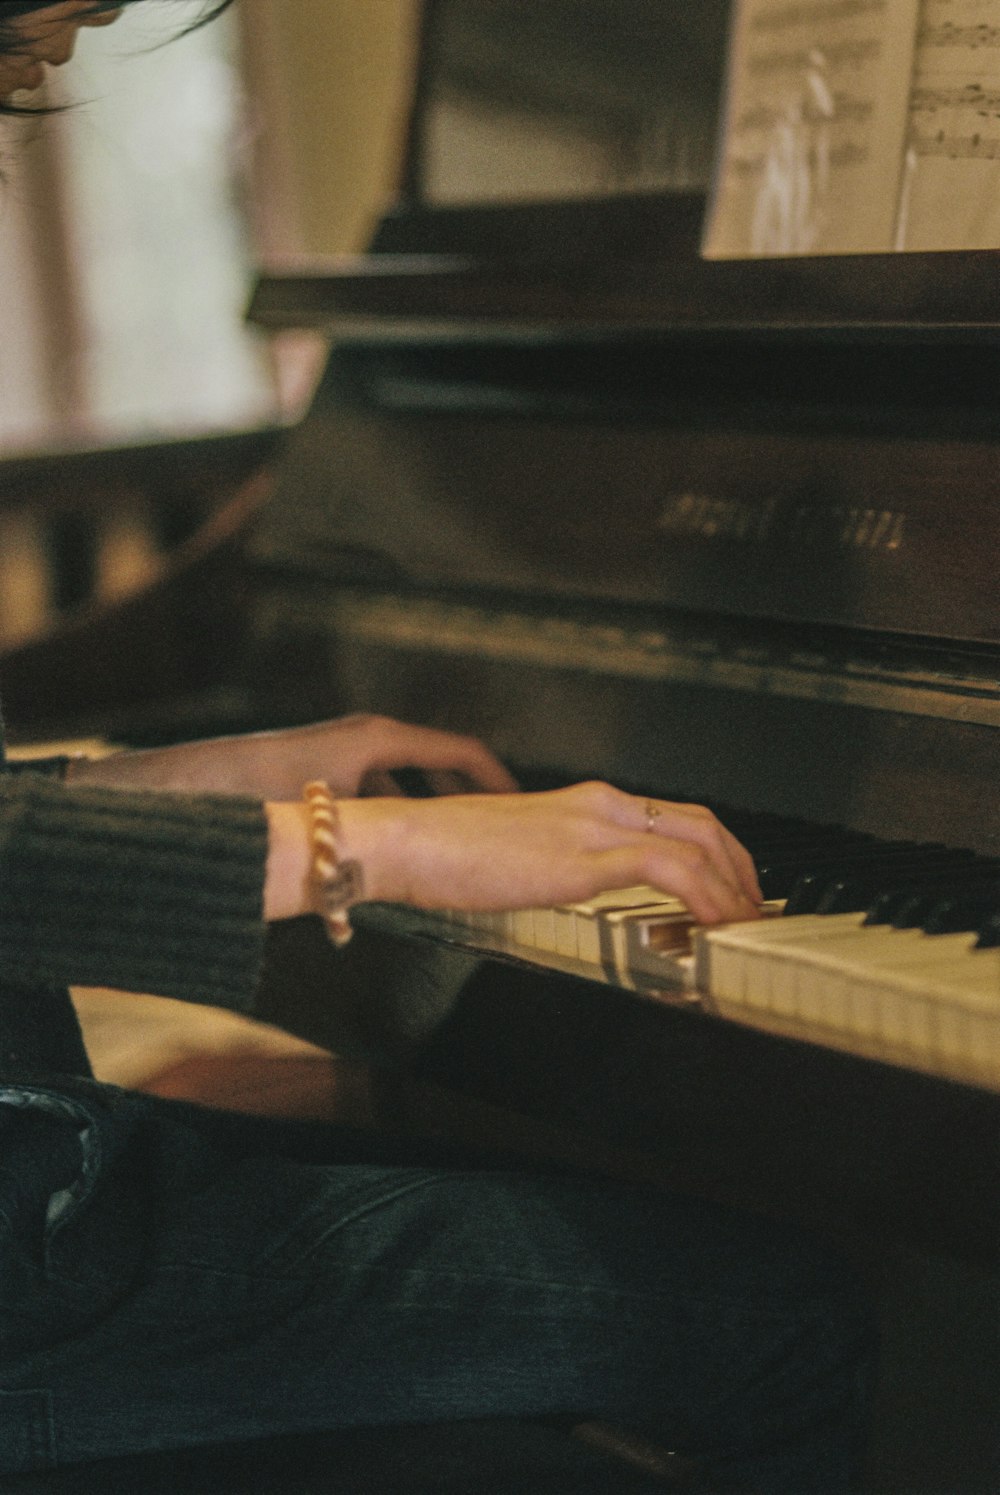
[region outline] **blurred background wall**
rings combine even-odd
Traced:
[[[364,246],[373,223],[395,188],[409,103],[420,0],[239,0],[254,124],[256,234],[263,254],[271,256],[318,255],[356,251]]]
[[[260,266],[363,250],[376,219],[395,192],[409,108],[421,0],[239,0],[220,20],[189,35],[178,35],[202,13],[203,0],[157,0],[129,8],[114,27],[84,35],[70,66],[52,72],[42,102],[66,106],[63,112],[23,126],[7,120],[0,129],[0,295],[6,318],[0,360],[0,648],[39,633],[54,621],[59,587],[48,568],[52,526],[68,522],[63,512],[43,513],[22,465],[43,454],[181,440],[295,422],[307,403],[326,350],[315,334],[266,337],[245,323],[245,308]],[[159,546],[143,494],[128,494],[121,503],[89,505],[97,594],[105,600],[146,583],[159,564]]]

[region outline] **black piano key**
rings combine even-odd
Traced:
[[[928,889],[912,890],[900,899],[889,923],[893,928],[901,930],[910,928],[923,927],[935,909],[946,901],[951,901],[948,892],[938,884]]]
[[[898,928],[918,927],[934,905],[946,897],[953,897],[968,890],[977,890],[1000,879],[1000,861],[973,858],[960,860],[951,866],[934,863],[918,872],[908,873],[905,879],[883,884],[865,907],[865,924],[869,926],[888,925]]]
[[[804,857],[787,860],[764,861],[758,865],[758,876],[765,899],[788,899],[801,881],[810,876],[816,868],[815,876],[828,880],[832,873],[830,869],[818,862],[815,856]],[[832,866],[840,866],[839,861]]]
[[[897,929],[926,927],[926,922],[936,907],[946,901],[955,903],[969,899],[988,903],[998,884],[1000,865],[992,861],[985,861],[980,865],[974,864],[951,878],[932,877],[919,884],[912,884],[906,895],[899,898],[889,922]]]
[[[769,857],[762,857],[757,861],[758,874],[767,898],[789,897],[798,880],[809,875],[829,880],[859,869],[873,870],[885,862],[900,862],[914,855],[914,846],[909,843],[890,844],[873,839],[865,844],[852,843],[840,846],[829,846],[809,844]]]
[[[811,889],[809,895],[814,898],[812,911],[821,914],[829,914],[867,911],[883,884],[878,879],[862,878],[836,878],[819,888]],[[807,894],[804,886],[798,893],[798,903],[804,904]],[[796,908],[799,913],[804,908]]]
[[[986,869],[979,879],[968,879],[947,888],[938,890],[938,895],[923,911],[919,926],[927,933],[957,932],[963,930],[976,930],[994,913],[1000,913],[1000,871],[995,864],[985,864]]]
[[[942,896],[946,890],[938,875],[934,874],[927,880],[910,879],[904,883],[881,888],[867,906],[864,923],[868,926],[887,925],[903,927],[896,921],[908,919],[918,900],[922,903],[926,899]]]
[[[921,879],[912,878],[906,883],[880,889],[866,909],[865,925],[890,925],[897,928],[916,927],[936,901],[952,894],[957,883],[952,879],[943,879],[936,873]]]
[[[1000,891],[994,890],[989,894],[979,897],[971,893],[965,896],[942,899],[931,909],[921,923],[922,928],[928,935],[977,931],[995,913],[1000,913]]]
[[[1000,864],[976,856],[973,852],[936,843],[893,842],[834,823],[812,823],[808,820],[711,802],[708,807],[749,850],[755,862],[765,899],[786,899],[786,914],[863,912],[865,923],[937,929],[976,928],[991,910],[979,892],[985,880],[1000,873]],[[697,797],[687,793],[637,789],[633,784],[630,792],[683,801]]]
[[[970,859],[962,853],[933,852],[912,865],[893,863],[887,877],[884,863],[872,873],[867,870],[858,875],[835,877],[830,881],[816,903],[815,913],[831,913],[865,911],[867,924],[896,922],[900,909],[905,910],[908,918],[911,905],[927,895],[933,903],[970,880]],[[871,917],[875,904],[892,910],[893,918]],[[975,882],[981,883],[988,874],[984,872]],[[911,918],[910,923],[917,924],[920,918]]]
[[[978,936],[975,948],[995,948],[1000,946],[1000,912],[996,912],[989,915],[978,930]]]
[[[836,860],[830,865],[816,865],[805,867],[789,891],[787,913],[865,911],[881,892],[919,878],[928,868],[960,867],[966,862],[966,856],[932,844],[924,845],[900,843],[884,846],[866,856],[852,856]]]

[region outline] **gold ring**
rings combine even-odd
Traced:
[[[648,834],[653,832],[656,820],[663,814],[662,809],[651,800],[647,800],[645,806],[645,830]]]

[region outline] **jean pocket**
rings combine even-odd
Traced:
[[[41,1087],[0,1087],[0,1104],[36,1119],[41,1125],[31,1139],[43,1179],[50,1174],[44,1163],[61,1164],[59,1186],[52,1189],[45,1204],[44,1243],[46,1254],[56,1235],[82,1206],[93,1190],[100,1168],[100,1132],[97,1116],[80,1100]]]
[[[51,1393],[44,1390],[0,1391],[0,1471],[15,1472],[52,1467],[55,1463],[55,1435]]]
[[[8,1105],[39,1120],[31,1145],[20,1152],[20,1171],[34,1173],[37,1207],[41,1213],[39,1258],[49,1285],[79,1300],[80,1312],[106,1305],[124,1290],[140,1268],[143,1251],[144,1217],[148,1210],[141,1155],[141,1134],[132,1126],[134,1107],[117,1104],[117,1095],[71,1095],[39,1086],[0,1087],[0,1111]]]

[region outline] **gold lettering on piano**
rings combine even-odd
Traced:
[[[668,496],[661,505],[656,527],[663,533],[678,537],[706,541],[747,542],[792,541],[799,546],[832,544],[847,550],[892,554],[904,547],[908,517],[902,511],[804,501],[791,502],[768,499],[756,502],[689,491]]]
[[[659,530],[673,535],[706,540],[765,540],[772,530],[778,504],[772,499],[756,504],[695,492],[685,492],[668,496],[662,505],[657,523]]]

